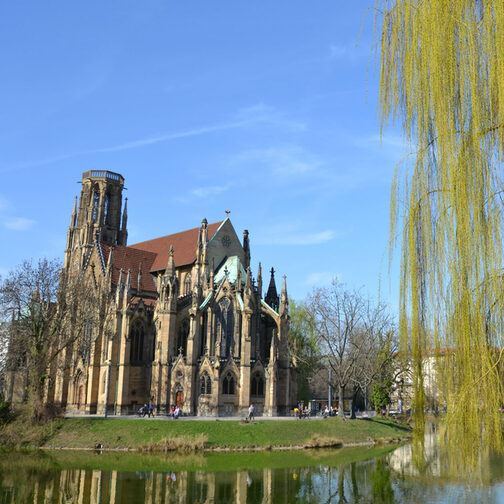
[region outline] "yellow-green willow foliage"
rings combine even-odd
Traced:
[[[502,262],[502,160],[504,148],[504,0],[397,0],[377,3],[381,48],[380,101],[383,127],[388,118],[401,119],[405,136],[416,152],[407,174],[403,168],[398,170],[392,197],[392,235],[402,237],[401,302],[401,330],[404,352],[411,356],[418,425],[423,424],[426,349],[443,353],[436,360],[438,392],[441,407],[447,406],[447,436],[450,443],[471,452],[483,446],[503,448],[499,409],[503,404],[502,372],[503,368],[504,290]]]

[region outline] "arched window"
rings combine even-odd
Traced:
[[[138,319],[132,324],[130,335],[131,339],[130,356],[130,362],[141,362],[143,359],[144,335],[145,331],[143,322]]]
[[[97,221],[98,215],[99,203],[100,197],[100,193],[97,187],[94,191],[93,195],[92,208],[92,221],[93,223]]]
[[[105,225],[109,224],[109,214],[110,198],[110,194],[108,193],[106,193],[104,203],[104,216],[103,220]]]
[[[191,292],[191,288],[192,278],[190,271],[189,273],[187,273],[185,280],[185,284],[184,294],[188,294]]]
[[[208,395],[212,393],[211,390],[212,388],[211,379],[208,373],[206,371],[201,375],[200,380],[200,395],[204,395],[206,394]]]
[[[83,362],[87,364],[89,360],[93,337],[93,331],[94,323],[92,319],[89,319],[84,322],[83,333],[79,346],[79,356],[82,358]]]
[[[254,396],[264,396],[264,380],[260,374],[259,373],[255,373],[252,378],[251,383],[251,395]]]
[[[187,351],[187,341],[189,334],[189,320],[185,318],[182,322],[179,327],[177,335],[177,345],[176,352],[181,354],[185,356]]]
[[[233,307],[230,299],[226,297],[221,300],[217,308],[216,318],[217,322],[217,337],[220,342],[221,357],[230,357],[232,349],[234,345],[234,320]]]
[[[230,372],[228,372],[225,376],[223,380],[223,384],[222,389],[224,395],[234,395],[235,393],[235,380],[234,375]]]

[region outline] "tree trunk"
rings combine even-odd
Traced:
[[[338,385],[338,417],[343,421],[345,420],[344,409],[344,387],[340,385]]]
[[[354,386],[354,391],[352,396],[351,409],[351,414],[350,418],[352,419],[356,419],[355,409],[355,405],[357,396],[357,390]]]

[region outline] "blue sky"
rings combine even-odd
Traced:
[[[334,275],[351,287],[361,287],[376,299],[381,284],[381,297],[397,308],[397,267],[389,280],[387,259],[390,189],[395,167],[404,152],[401,138],[392,127],[380,143],[377,102],[378,86],[377,63],[371,55],[373,36],[373,0],[303,2],[299,1],[215,2],[121,1],[54,2],[3,2],[0,7],[0,50],[2,58],[0,125],[0,273],[4,274],[26,257],[62,257],[74,198],[83,170],[105,169],[121,173],[126,179],[129,216],[129,244],[198,226],[204,216],[210,223],[224,219],[226,208],[239,236],[246,227],[250,233],[254,275],[260,259],[264,270],[274,266],[279,276],[287,274],[289,296],[302,300],[313,287],[328,284]]]

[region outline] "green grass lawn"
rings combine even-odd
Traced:
[[[385,419],[359,419],[342,422],[335,418],[320,420],[282,421],[257,421],[250,424],[239,421],[185,421],[181,419],[176,421],[148,419],[143,420],[78,418],[80,419],[67,419],[61,422],[53,434],[45,440],[43,446],[49,448],[94,448],[99,442],[106,448],[114,448],[137,449],[158,443],[164,439],[185,440],[188,447],[192,439],[204,439],[206,448],[228,448],[235,449],[257,447],[294,446],[334,444],[340,443],[344,445],[409,437],[410,429]]]

